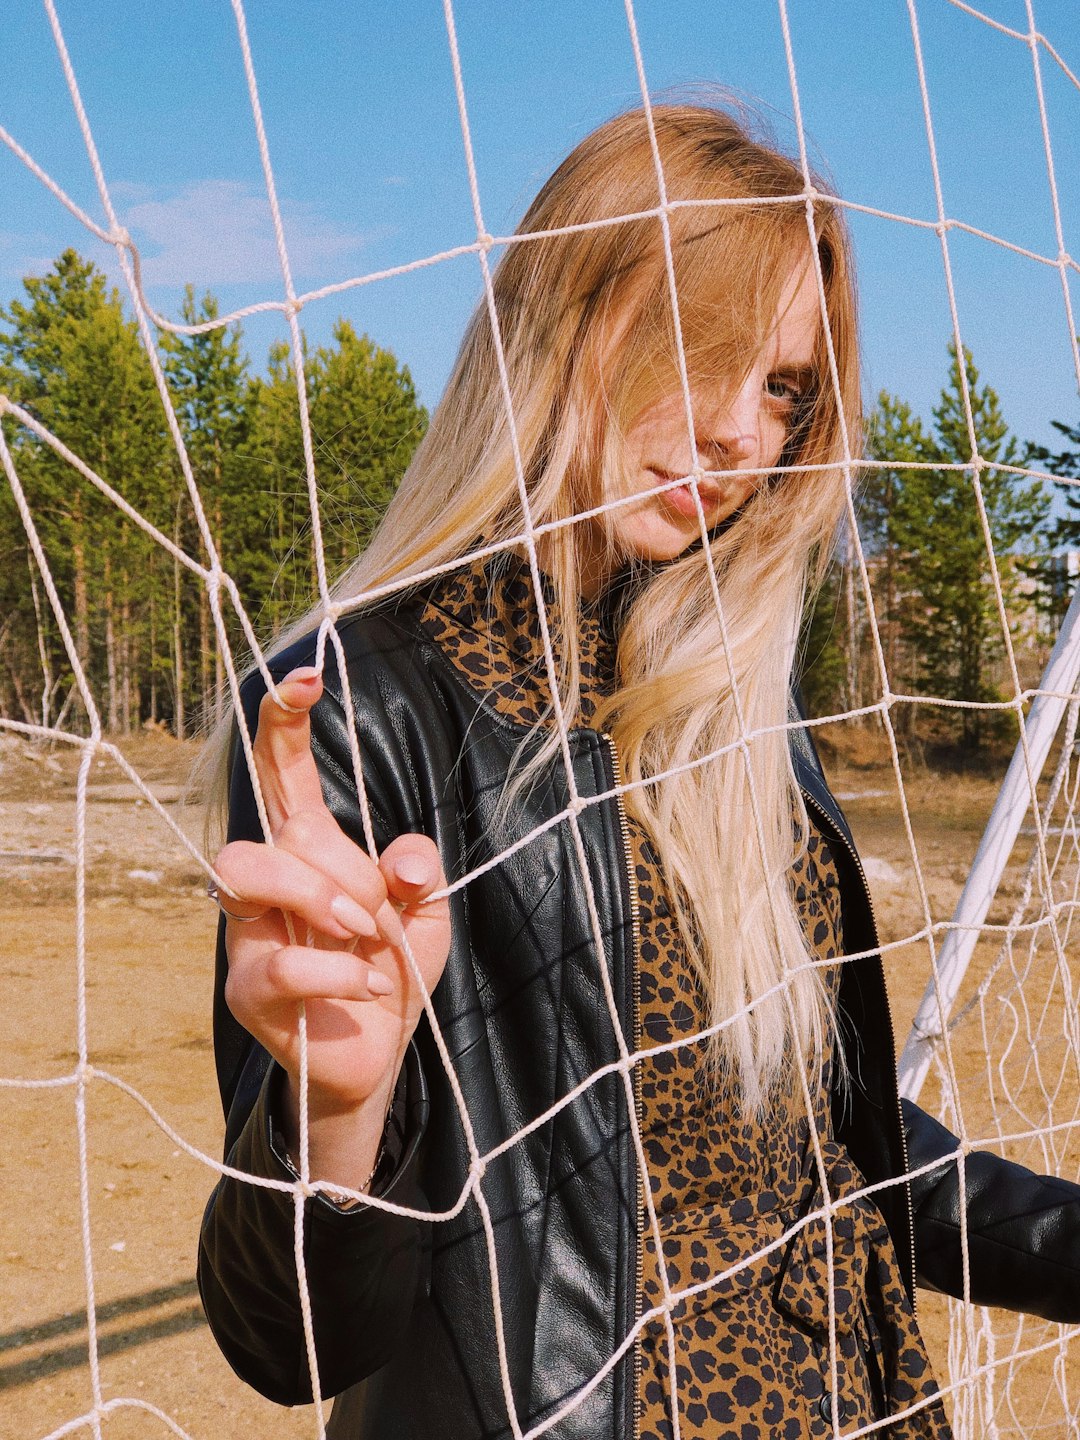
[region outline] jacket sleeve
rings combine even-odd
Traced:
[[[218,1345],[238,1375],[271,1400],[288,1405],[311,1402],[312,1386],[302,1315],[295,1248],[295,1201],[293,1193],[223,1176],[208,1202],[201,1234],[198,1276],[203,1306]],[[321,1394],[333,1395],[382,1366],[390,1358],[409,1321],[421,1271],[420,1223],[368,1206],[342,1212],[319,1195],[303,1201],[303,1252]],[[415,1181],[416,1153],[427,1099],[412,1047],[397,1086],[394,1109],[402,1112],[407,1140],[390,1176],[374,1190],[382,1197],[413,1209],[425,1206]],[[293,1179],[274,1137],[273,1100],[279,1071],[270,1067],[255,1105],[227,1157],[227,1164],[249,1175],[289,1182]]]
[[[269,1398],[283,1404],[307,1403],[312,1396],[295,1249],[295,1197],[291,1192],[223,1176],[206,1207],[200,1240],[198,1278],[205,1314],[221,1350],[239,1376]],[[422,1225],[417,1221],[364,1205],[344,1212],[320,1195],[303,1201],[303,1253],[322,1395],[334,1395],[384,1364],[404,1334],[422,1278]],[[227,964],[223,923],[219,928],[214,1010],[215,1055],[226,1122],[225,1163],[254,1177],[291,1182],[294,1178],[277,1135],[275,1104],[282,1072],[229,1012],[223,996]],[[417,1179],[418,1154],[427,1116],[427,1094],[415,1047],[411,1045],[395,1089],[387,1151],[372,1189],[374,1194],[415,1210],[428,1208]],[[338,821],[362,844],[356,797],[348,814],[347,760],[340,755],[344,718],[333,697],[324,697],[313,715],[314,751]],[[236,746],[230,779],[229,839],[263,839],[243,754]],[[253,735],[263,688],[257,676],[243,688],[244,709]],[[380,847],[389,838],[384,806],[371,795]]]
[[[1060,1323],[1080,1323],[1080,1186],[1052,1176],[1037,1175],[1022,1166],[982,1150],[967,1154],[964,1172],[971,1303],[1024,1312]],[[902,1103],[911,1169],[933,1166],[911,1181],[918,1283],[925,1287],[964,1299],[964,1280],[961,1235],[961,1191],[957,1158],[960,1142],[946,1128],[906,1098]]]

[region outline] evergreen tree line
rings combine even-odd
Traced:
[[[898,397],[882,392],[867,424],[865,451],[873,461],[858,487],[858,529],[873,596],[868,600],[850,534],[842,536],[804,635],[803,690],[818,715],[873,704],[881,695],[879,647],[894,693],[984,703],[1009,693],[1003,632],[984,534],[988,528],[1023,683],[1035,683],[1069,590],[1051,560],[1054,550],[1080,544],[1080,489],[1066,486],[1062,517],[1054,521],[1046,487],[1005,467],[1034,465],[1066,479],[1080,477],[1080,428],[1056,422],[1066,446],[1058,454],[1026,444],[1010,432],[993,388],[982,382],[971,356],[949,349],[946,381],[928,424]],[[150,722],[183,737],[208,724],[223,693],[224,667],[205,587],[26,427],[5,416],[4,432],[38,528],[79,655],[110,731],[124,733]],[[215,545],[263,641],[315,599],[314,557],[295,379],[286,345],[271,346],[265,376],[253,373],[238,325],[189,336],[161,335],[159,346],[180,427]],[[0,311],[0,390],[26,409],[186,553],[206,561],[196,519],[146,354],[116,292],[94,265],[68,249],[44,276],[24,279],[22,296]],[[428,422],[406,366],[341,319],[329,345],[304,354],[324,547],[331,576],[361,550],[404,472]],[[40,724],[85,725],[68,661],[8,485],[0,485],[0,714]],[[892,715],[907,739],[946,739],[974,752],[995,729],[992,712],[901,703]],[[188,289],[181,310],[185,325],[217,319],[217,300]],[[980,510],[969,468],[972,444],[963,397],[965,380],[979,456]],[[229,643],[245,654],[237,618],[225,605]]]
[[[150,722],[184,738],[207,724],[223,693],[224,667],[205,585],[29,430],[6,415],[3,429],[68,619],[74,645],[109,731],[123,734]],[[314,555],[295,376],[286,344],[271,346],[265,376],[253,374],[238,325],[189,336],[161,335],[158,348],[212,538],[262,641],[315,599]],[[115,291],[94,265],[68,249],[44,276],[24,279],[22,296],[0,311],[0,391],[21,405],[188,555],[207,563],[196,517],[145,350]],[[305,352],[305,362],[324,548],[331,576],[358,553],[392,495],[428,423],[407,368],[345,320],[338,320],[331,345]],[[85,726],[68,659],[7,481],[0,483],[0,714],[37,724]],[[189,286],[181,311],[185,325],[217,319],[219,305],[210,293],[197,300]],[[237,618],[225,600],[229,644],[246,654]]]
[[[1059,453],[1026,443],[1009,430],[995,389],[982,381],[971,354],[949,346],[947,376],[929,424],[899,397],[882,391],[866,423],[865,454],[878,465],[865,469],[856,498],[857,527],[870,587],[869,598],[850,531],[842,536],[803,637],[804,692],[812,713],[823,714],[874,705],[882,697],[882,661],[892,694],[919,698],[895,704],[891,720],[905,744],[943,746],[970,758],[996,737],[1015,738],[1016,724],[1002,712],[920,703],[924,697],[980,704],[998,702],[1014,694],[1005,643],[1007,629],[1022,686],[1036,685],[1077,577],[1069,577],[1061,552],[1080,544],[1080,492],[1066,482],[1080,476],[1080,452],[1064,449]],[[1005,467],[1038,468],[1063,477],[1064,508],[1056,519],[1046,484]],[[990,535],[1005,614],[1003,626],[986,536]],[[1080,430],[1053,422],[1072,447],[1080,447]],[[980,460],[977,494],[971,467],[973,438]],[[971,428],[964,401],[965,384],[970,406]]]

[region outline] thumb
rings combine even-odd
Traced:
[[[423,834],[408,834],[397,837],[381,854],[379,866],[391,898],[406,905],[418,903],[445,884],[439,852],[433,841]]]
[[[278,694],[285,705],[294,712],[307,713],[320,696],[323,688],[321,674],[315,666],[303,666],[294,668],[277,683]]]

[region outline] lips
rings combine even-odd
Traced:
[[[661,493],[657,498],[683,518],[696,521],[698,512],[690,482],[683,482]],[[711,512],[717,508],[720,498],[719,485],[708,479],[701,479],[698,483],[698,492],[707,523]],[[650,465],[647,470],[655,477],[658,484],[671,484],[679,476]]]

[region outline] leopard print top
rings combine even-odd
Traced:
[[[774,1105],[765,1121],[742,1118],[736,1101],[704,1071],[702,1044],[689,1041],[706,1023],[702,987],[676,927],[659,857],[643,825],[628,819],[638,904],[638,1022],[640,1047],[671,1046],[637,1065],[635,1083],[656,1231],[642,1209],[640,1315],[650,1314],[635,1346],[636,1440],[673,1440],[672,1393],[677,1392],[680,1440],[794,1440],[841,1435],[914,1405],[923,1406],[886,1428],[891,1440],[946,1440],[950,1433],[884,1221],[866,1198],[843,1204],[832,1219],[832,1308],[836,1336],[833,1385],[826,1225],[820,1219],[783,1238],[822,1201],[818,1177],[823,1166],[834,1202],[865,1184],[843,1148],[832,1139],[828,1068],[810,1085],[820,1156],[803,1105]],[[551,710],[537,610],[527,567],[505,561],[473,563],[437,581],[429,591],[421,624],[465,678],[499,714],[526,725],[549,723]],[[796,904],[811,951],[824,962],[843,955],[839,880],[829,841],[813,827],[790,877]],[[611,604],[577,616],[581,669],[580,723],[590,725],[598,702],[614,684],[616,651]],[[665,1322],[663,1281],[657,1259],[658,1234],[669,1296],[680,1295]],[[556,644],[561,620],[551,591],[545,592]],[[839,963],[823,972],[834,995],[840,974]]]

